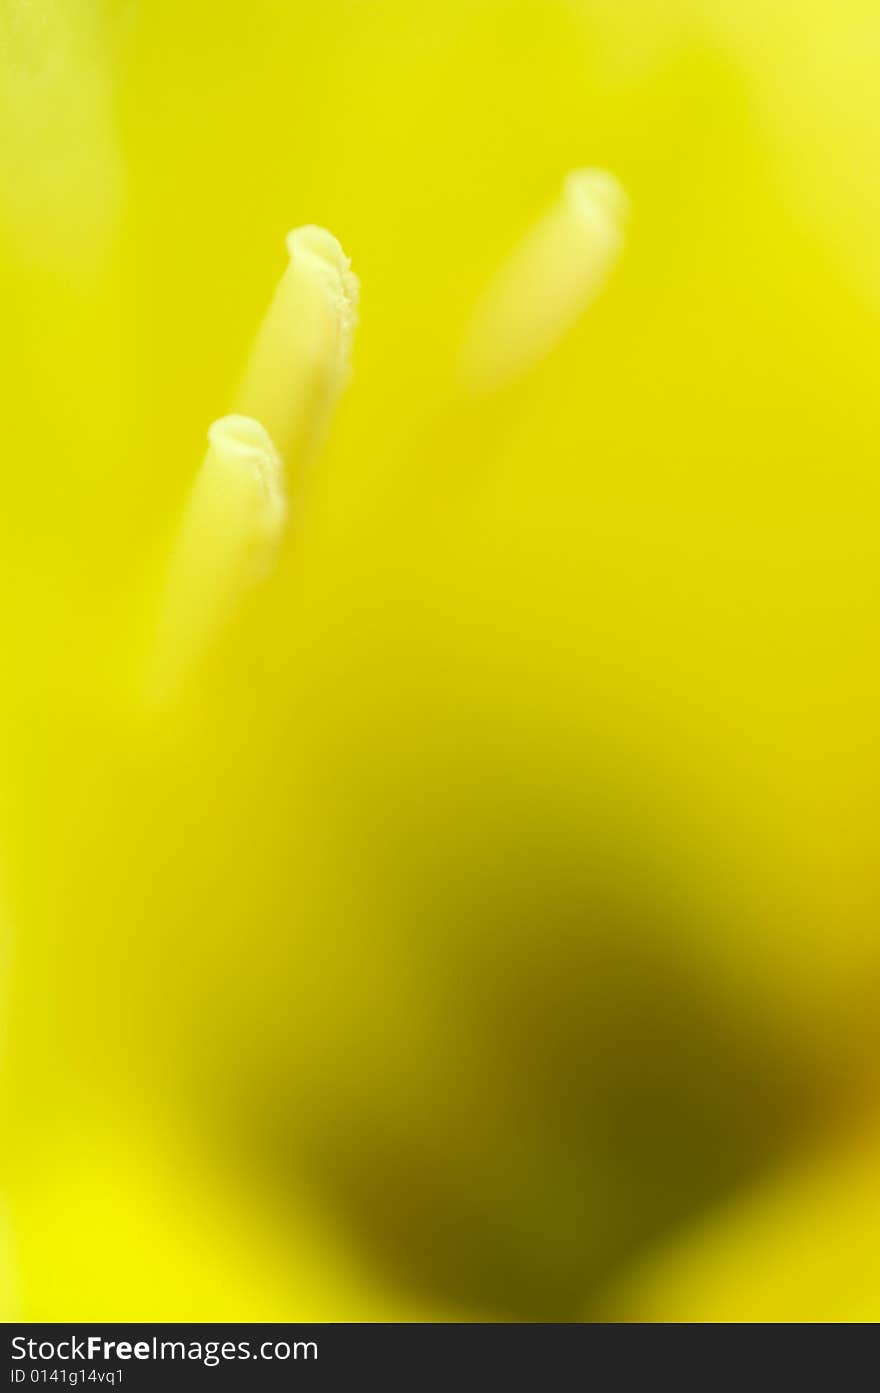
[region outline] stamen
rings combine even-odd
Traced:
[[[476,311],[461,355],[460,378],[467,389],[480,394],[498,389],[532,369],[549,354],[601,291],[623,247],[627,197],[612,175],[596,170],[578,170],[566,176],[560,198],[525,236],[490,285]]]
[[[327,230],[316,226],[304,226],[288,234],[287,246],[290,259],[257,336],[236,402],[236,411],[262,421],[283,457],[291,479],[312,457],[324,439],[335,405],[349,377],[351,342],[356,323],[359,283],[340,244]]]
[[[215,422],[209,432],[209,449],[193,488],[168,573],[147,686],[149,699],[156,705],[168,700],[199,662],[232,613],[244,592],[273,567],[288,509],[283,480],[299,473],[321,444],[339,396],[349,378],[351,342],[356,321],[358,282],[338,241],[324,229],[308,225],[288,234],[289,262],[258,333],[238,396],[237,413]]]
[[[209,448],[191,492],[168,573],[148,684],[148,696],[155,705],[167,701],[196,667],[248,588],[268,574],[275,562],[287,514],[282,463],[266,430],[256,420],[234,415],[217,420],[208,431]]]

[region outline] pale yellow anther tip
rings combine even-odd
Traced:
[[[360,291],[360,282],[351,268],[351,262],[338,239],[323,226],[308,224],[294,229],[287,234],[286,245],[291,262],[307,263],[316,275],[321,277],[327,290],[335,300],[340,314],[343,331],[349,336],[356,326]]]
[[[280,533],[287,516],[287,504],[282,463],[268,432],[257,420],[243,415],[231,414],[214,421],[207,432],[209,447],[208,461],[219,461],[225,478],[232,469],[247,483],[251,510],[251,524],[254,540],[261,539],[264,549],[269,542],[274,543]],[[265,555],[260,565],[268,564]]]
[[[356,302],[358,293],[358,279],[351,270],[351,262],[338,239],[327,228],[314,224],[306,224],[291,230],[285,238],[288,253],[291,258],[308,257],[324,264],[329,271],[338,276],[347,294]]]
[[[622,229],[628,220],[630,209],[630,201],[620,182],[611,173],[599,169],[586,168],[569,171],[563,182],[563,196],[571,209],[581,217],[590,220],[603,215],[615,229]]]
[[[245,459],[251,459],[255,461],[273,453],[274,449],[268,433],[260,423],[252,418],[237,414],[231,414],[214,421],[206,432],[209,444],[220,448],[226,453]]]

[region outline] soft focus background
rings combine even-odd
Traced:
[[[3,465],[0,477],[0,866],[3,1072],[0,1297],[14,1319],[353,1319],[873,1320],[880,1318],[878,815],[878,581],[880,7],[865,0],[0,0],[0,262]],[[213,419],[225,412],[284,257],[284,233],[304,221],[334,230],[364,286],[353,381],[312,477],[296,481],[292,523],[278,573],[251,597],[180,702],[161,714],[142,708],[139,682],[169,548]],[[524,379],[483,398],[461,389],[455,366],[479,295],[573,166],[613,169],[632,200],[626,251],[601,297],[549,358]]]

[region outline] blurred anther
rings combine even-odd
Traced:
[[[560,197],[525,235],[492,281],[476,310],[461,354],[460,377],[464,387],[479,394],[499,389],[523,375],[548,355],[601,291],[622,249],[628,204],[621,186],[609,173],[586,169],[567,174]]]

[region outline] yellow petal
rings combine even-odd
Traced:
[[[5,224],[18,254],[70,271],[96,270],[118,220],[122,188],[122,173],[111,75],[112,51],[100,18],[100,7],[91,0],[4,0],[0,10],[0,228]]]
[[[874,1132],[796,1168],[739,1200],[642,1265],[612,1301],[612,1316],[625,1321],[735,1323],[769,1322],[802,1323],[873,1321],[880,1319],[880,1273],[876,1259],[880,1243],[880,1135]]]

